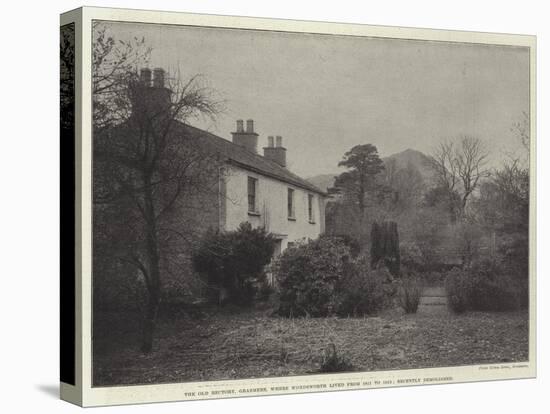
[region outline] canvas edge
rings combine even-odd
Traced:
[[[185,392],[231,386],[237,388],[253,384],[299,383],[353,381],[359,378],[378,378],[383,382],[385,378],[425,376],[427,372],[445,377],[445,373],[453,373],[453,380],[437,382],[433,384],[532,378],[536,377],[536,36],[433,29],[410,28],[343,23],[336,23],[228,16],[159,11],[83,7],[61,15],[61,25],[74,20],[76,27],[76,98],[77,184],[77,236],[77,273],[76,290],[77,336],[76,387],[61,383],[61,398],[82,406],[116,405],[189,400],[227,398],[227,396],[206,396],[186,397]],[[239,29],[252,29],[389,38],[471,43],[528,47],[530,51],[530,109],[531,129],[530,170],[530,285],[529,360],[526,367],[517,369],[510,375],[492,369],[500,364],[341,374],[312,375],[306,376],[219,381],[108,387],[92,387],[91,345],[91,165],[91,25],[93,20],[99,20],[216,27]],[[288,392],[250,393],[246,396],[259,396],[319,392],[299,390]],[[363,389],[375,388],[367,386],[354,388],[340,388],[336,390]],[[405,386],[401,384],[384,385],[380,387]]]
[[[80,268],[80,262],[82,255],[81,245],[80,240],[81,216],[80,212],[82,184],[80,181],[81,173],[81,158],[82,124],[81,120],[82,82],[80,75],[80,71],[83,60],[80,46],[82,37],[82,7],[60,15],[60,27],[71,23],[75,25],[75,83],[74,87],[75,91],[75,130],[75,155],[75,249],[75,352],[74,356],[75,374],[75,385],[60,382],[60,398],[68,402],[81,406],[83,402],[82,373],[83,350],[81,341],[83,324],[81,319],[82,311],[82,304],[80,299],[82,298],[82,276]]]

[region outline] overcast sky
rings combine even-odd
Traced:
[[[517,149],[516,138],[510,128],[529,110],[529,57],[527,48],[355,37],[172,26],[109,23],[111,34],[118,40],[143,36],[153,49],[150,67],[164,67],[172,75],[178,72],[185,78],[200,73],[226,102],[226,111],[214,122],[197,121],[193,124],[230,140],[236,119],[254,119],[256,132],[260,134],[258,148],[265,146],[268,135],[281,135],[287,151],[287,161],[291,170],[305,177],[338,171],[337,164],[346,150],[357,144],[370,143],[376,145],[382,157],[411,148],[429,153],[439,140],[466,134],[480,137],[492,151],[494,165],[504,152]]]

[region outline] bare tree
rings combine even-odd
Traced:
[[[467,136],[463,136],[455,141],[442,141],[432,154],[430,166],[434,172],[438,186],[443,189],[448,196],[448,207],[452,222],[465,216],[468,202],[474,192],[479,186],[481,179],[489,176],[489,171],[487,167],[488,153],[482,141],[478,138]],[[460,196],[460,204],[456,207],[456,196],[457,192]]]
[[[104,23],[96,21],[93,25],[92,75],[93,122],[95,131],[123,122],[130,116],[131,106],[126,96],[128,91],[127,87],[132,77],[141,67],[145,67],[148,63],[152,49],[145,42],[145,38],[139,39],[135,37],[129,41],[119,40],[110,35],[108,28]]]
[[[462,187],[461,213],[464,214],[468,200],[472,194],[477,189],[481,178],[489,177],[489,171],[487,168],[488,153],[484,146],[483,142],[478,138],[465,136],[460,139],[455,151],[454,161],[456,165],[456,170],[461,181]]]
[[[197,88],[193,79],[183,85],[160,105],[158,99],[152,98],[153,105],[148,105],[148,93],[162,92],[146,86],[136,79],[128,84],[128,95],[135,99],[130,117],[122,124],[103,130],[94,137],[94,155],[97,165],[94,169],[95,176],[104,175],[97,179],[94,201],[96,205],[109,204],[126,211],[133,220],[133,239],[121,253],[119,258],[134,266],[142,275],[147,291],[147,302],[144,310],[142,332],[142,350],[149,353],[152,349],[153,334],[161,295],[162,268],[167,269],[172,258],[169,252],[173,250],[178,238],[186,237],[181,224],[181,213],[188,210],[184,204],[198,195],[217,191],[220,164],[214,155],[201,149],[195,141],[197,137],[189,134],[184,122],[194,115],[201,114],[214,115],[217,111],[216,103],[210,101],[203,88]]]
[[[139,74],[134,66],[144,56],[126,42],[118,50],[114,39],[102,40],[105,32],[99,31],[100,41],[96,48],[103,56],[95,56],[94,91],[94,221],[98,239],[104,241],[109,247],[97,250],[114,256],[139,272],[146,288],[146,302],[143,309],[141,350],[147,353],[152,350],[154,333],[161,295],[163,272],[170,272],[171,266],[184,251],[183,239],[189,237],[189,228],[185,226],[187,211],[201,208],[200,198],[218,190],[221,163],[215,154],[201,146],[197,131],[188,126],[187,121],[198,116],[214,117],[222,108],[211,89],[202,86],[198,75],[186,81],[174,78],[166,87],[164,72],[156,73],[161,80],[151,88],[150,71],[146,70]],[[144,39],[137,44],[144,45]]]
[[[441,141],[431,155],[429,164],[434,173],[437,187],[442,190],[446,198],[445,202],[452,222],[456,221],[457,213],[457,207],[455,201],[455,196],[459,182],[457,167],[455,160],[455,143],[452,141]]]
[[[530,145],[530,118],[527,112],[523,111],[522,113],[521,120],[514,123],[511,129],[519,139],[521,145],[526,151],[528,156]]]

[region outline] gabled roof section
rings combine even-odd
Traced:
[[[183,135],[195,140],[202,149],[215,152],[225,159],[229,163],[256,173],[285,182],[308,191],[314,192],[322,196],[327,196],[327,194],[314,185],[271,160],[265,158],[225,139],[208,132],[187,124],[178,123],[179,132]]]

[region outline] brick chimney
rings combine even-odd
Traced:
[[[268,136],[268,146],[263,148],[264,152],[264,157],[270,160],[275,162],[283,167],[286,167],[286,148],[283,147],[282,138],[281,136],[276,136],[275,143],[274,142],[274,136]]]
[[[254,132],[254,125],[253,120],[246,120],[246,130],[244,130],[243,124],[243,120],[237,120],[236,127],[236,132],[232,132],[232,140],[234,144],[239,145],[254,153],[257,153],[258,134]]]
[[[144,86],[149,87],[151,86],[151,70],[148,68],[142,68],[140,71],[140,81]]]
[[[155,68],[153,71],[153,87],[156,88],[164,88],[165,74],[165,70],[161,68]]]
[[[152,71],[148,68],[141,68],[139,76],[139,80],[134,85],[132,89],[132,110],[133,116],[142,117],[155,117],[164,113],[168,115],[167,111],[171,104],[171,90],[165,87],[165,71],[161,68],[156,68]]]

